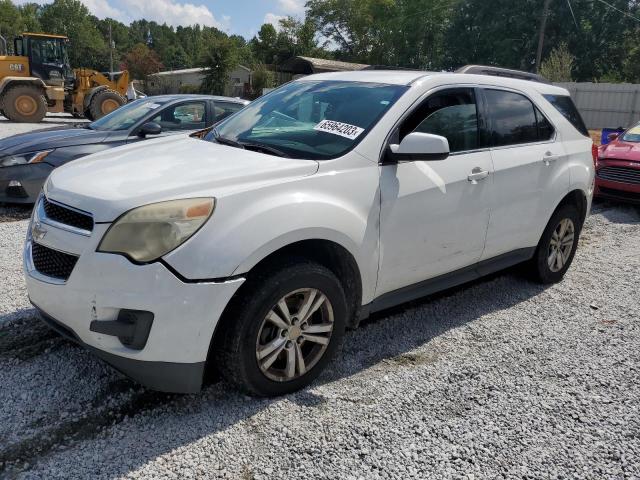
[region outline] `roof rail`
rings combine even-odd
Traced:
[[[549,84],[550,82],[545,78],[537,74],[527,72],[523,71],[497,67],[492,66],[472,65],[469,65],[459,68],[455,73],[477,74],[504,77],[532,81]]]
[[[412,71],[423,71],[421,70],[412,68],[395,66],[381,65],[369,65],[362,69],[363,70],[391,70]]]

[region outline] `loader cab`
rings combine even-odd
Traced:
[[[31,76],[41,78],[47,85],[62,86],[73,86],[74,76],[71,68],[67,52],[67,48],[69,41],[67,37],[63,36],[28,33],[22,35],[14,39],[14,49],[17,56],[25,56],[29,58],[30,72]]]

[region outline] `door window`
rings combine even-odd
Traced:
[[[541,111],[537,108],[535,108],[536,115],[538,128],[538,137],[539,141],[544,141],[552,139],[555,131],[554,128],[548,120]]]
[[[439,92],[430,97],[413,112],[402,125],[400,131],[400,139],[412,132],[418,132],[439,135],[448,139],[451,153],[474,150],[480,148],[479,135],[479,126],[475,95],[473,89],[456,89]]]
[[[196,130],[206,128],[205,107],[204,102],[189,102],[167,107],[149,121],[157,123],[162,127],[163,131],[188,130]]]
[[[244,107],[243,104],[228,102],[215,102],[215,121],[218,122],[238,111]]]
[[[554,130],[548,120],[533,104],[530,100],[523,95],[517,93],[491,89],[485,91],[487,102],[487,107],[490,114],[492,125],[490,131],[491,145],[495,147],[530,143],[552,139]]]

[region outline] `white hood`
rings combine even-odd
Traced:
[[[172,136],[105,151],[69,163],[55,170],[46,184],[46,193],[49,198],[85,211],[92,213],[96,222],[110,222],[128,210],[146,204],[173,199],[207,196],[220,198],[235,191],[244,190],[250,185],[254,188],[261,185],[285,181],[314,174],[318,168],[317,161],[289,159],[226,146],[185,136]]]

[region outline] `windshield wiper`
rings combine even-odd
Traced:
[[[269,154],[274,155],[281,157],[290,158],[288,154],[283,151],[271,146],[263,144],[255,143],[248,143],[244,142],[240,144],[246,149],[258,151]]]
[[[231,146],[236,148],[245,149],[244,145],[234,140],[223,137],[215,130],[214,131],[214,137],[216,141],[217,142],[224,145]]]

